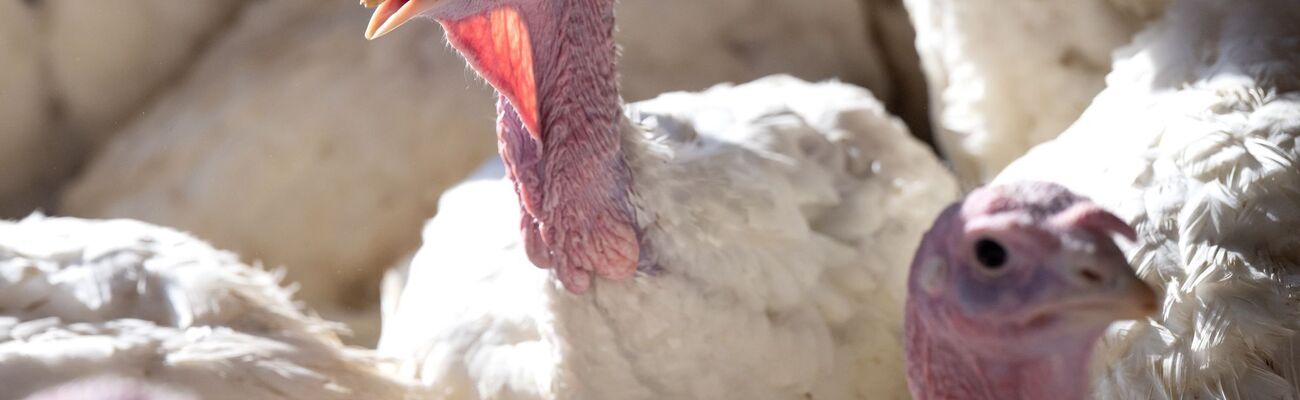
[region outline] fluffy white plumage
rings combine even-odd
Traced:
[[[418,394],[406,385],[379,372],[379,360],[364,350],[345,348],[336,337],[336,326],[301,312],[291,300],[290,291],[280,288],[277,275],[238,263],[237,258],[181,233],[128,220],[97,221],[37,216],[14,222],[0,222],[0,388],[0,399],[18,399],[56,384],[107,374],[143,379],[196,394],[204,399],[404,399]]]
[[[1104,399],[1269,399],[1300,398],[1300,309],[1294,304],[1300,293],[1300,97],[1300,8],[1294,0],[1173,0],[1163,20],[1137,36],[1133,44],[1119,52],[1105,89],[1075,125],[1055,140],[1038,147],[1009,167],[997,180],[1046,179],[1061,183],[1092,197],[1136,225],[1141,238],[1128,252],[1141,277],[1164,290],[1163,310],[1150,320],[1114,327],[1099,352],[1097,395]]]
[[[698,94],[672,93],[631,106],[633,119],[647,125],[651,141],[627,149],[643,226],[659,268],[625,282],[599,281],[587,295],[573,295],[563,290],[550,271],[537,269],[527,260],[518,230],[518,202],[498,160],[490,163],[468,181],[444,194],[438,215],[425,227],[424,242],[400,296],[391,297],[379,353],[404,360],[399,373],[418,378],[448,399],[604,399],[701,398],[792,399],[906,398],[900,339],[904,281],[910,257],[927,223],[956,195],[955,178],[863,89],[840,83],[812,84],[780,75],[738,86],[722,85]]]
[[[1072,0],[1062,1],[1016,0],[981,1],[965,0],[904,0],[917,31],[916,45],[930,86],[931,113],[936,121],[934,138],[952,163],[964,185],[975,185],[989,181],[1003,168],[1033,146],[1056,136],[1075,120],[1104,85],[1104,76],[1109,70],[1112,50],[1127,44],[1144,23],[1160,13],[1166,0]]]

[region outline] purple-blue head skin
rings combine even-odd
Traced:
[[[910,387],[915,399],[1081,399],[1089,396],[1088,362],[1095,343],[1113,321],[1142,318],[1156,310],[1156,293],[1136,276],[1114,238],[1119,235],[1133,241],[1136,232],[1118,217],[1058,184],[1024,182],[979,188],[941,214],[918,248],[909,277],[905,320],[907,371]]]
[[[449,42],[500,95],[497,107],[499,148],[509,178],[514,182],[522,210],[521,230],[530,260],[539,267],[554,268],[562,284],[574,294],[589,290],[593,275],[612,280],[628,279],[635,274],[642,252],[631,199],[631,175],[623,155],[621,134],[624,124],[617,84],[614,33],[614,0],[379,0],[366,34],[372,40],[417,17],[433,18],[443,26]],[[363,0],[363,4],[371,5],[377,0]]]

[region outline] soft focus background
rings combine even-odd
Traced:
[[[422,223],[435,214],[439,193],[496,152],[491,92],[446,45],[436,24],[421,21],[371,43],[362,36],[370,12],[350,0],[0,0],[0,217],[15,218],[34,212],[96,218],[132,218],[182,229],[269,268],[283,268],[305,302],[326,317],[350,324],[354,344],[372,344],[378,334],[378,290],[383,271],[417,248]],[[926,90],[914,44],[913,29],[901,0],[622,0],[620,10],[623,86],[630,102],[668,91],[702,89],[720,82],[742,82],[781,71],[812,80],[836,78],[869,88],[920,137],[929,141]]]

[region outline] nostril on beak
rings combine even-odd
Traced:
[[[1098,272],[1093,269],[1087,267],[1083,267],[1079,269],[1079,275],[1082,280],[1086,283],[1091,285],[1095,285],[1103,283],[1103,276]]]

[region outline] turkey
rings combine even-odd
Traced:
[[[1300,397],[1300,315],[1295,303],[1300,279],[1300,115],[1300,18],[1300,9],[1292,0],[1173,0],[1163,19],[1137,36],[1133,44],[1118,52],[1107,86],[1077,122],[1055,140],[1037,147],[1007,168],[995,181],[1046,180],[1060,183],[1097,201],[1135,226],[1139,240],[1126,251],[1139,276],[1164,292],[1159,313],[1148,320],[1116,326],[1105,336],[1098,354],[1097,396],[1103,399],[1272,399]]]
[[[38,392],[34,399],[61,399],[60,394],[97,384],[133,391],[149,391],[145,388],[95,378],[109,374],[123,378],[150,380],[149,384],[191,394],[203,399],[407,399],[422,393],[403,382],[380,373],[381,361],[367,351],[344,347],[336,336],[337,326],[300,311],[274,274],[239,263],[233,254],[220,251],[181,233],[128,220],[97,221],[34,216],[15,222],[0,222],[0,388],[0,399],[20,399]]]
[[[1132,35],[1162,11],[1165,0],[1080,0],[1058,1],[1023,0],[997,1],[951,0],[904,0],[917,32],[916,45],[930,86],[930,100],[936,140],[966,186],[971,187],[991,180],[1005,166],[1037,144],[1056,136],[1076,119],[1103,86],[1113,50],[1130,42]]]
[[[1096,341],[1113,321],[1147,317],[1156,307],[1154,291],[1137,277],[1112,236],[1135,240],[1133,228],[1089,200],[1053,183],[1020,182],[1013,184],[979,188],[941,214],[917,250],[909,276],[905,328],[908,379],[914,399],[1085,399],[1089,392],[1088,364]]]
[[[0,160],[4,160],[4,167],[0,169],[0,217],[25,215],[32,209],[48,202],[54,190],[55,176],[63,161],[59,155],[57,141],[48,140],[53,135],[50,131],[52,120],[52,99],[44,68],[43,49],[33,40],[41,29],[34,12],[26,3],[17,1],[0,1],[0,61],[0,114]]]
[[[378,5],[366,36],[376,38],[421,15],[441,22],[451,43],[500,94],[498,132],[503,162],[488,163],[474,178],[444,195],[438,216],[429,223],[401,294],[384,304],[391,309],[379,345],[380,354],[400,360],[399,375],[424,381],[443,399],[706,399],[907,398],[901,351],[901,319],[907,262],[924,226],[956,192],[955,179],[865,90],[837,82],[813,84],[782,75],[738,86],[721,85],[698,94],[674,93],[632,105],[625,117],[616,82],[613,0],[555,0],[494,2],[391,0]]]
[[[385,266],[417,248],[421,224],[436,212],[437,196],[493,154],[491,92],[468,82],[464,63],[442,43],[427,39],[440,33],[433,24],[403,31],[369,47],[355,29],[367,19],[366,10],[346,1],[280,0],[250,2],[198,57],[193,68],[130,123],[123,126],[62,195],[60,213],[91,218],[132,218],[184,229],[251,259],[286,268],[288,280],[301,284],[300,297],[328,319],[348,322],[355,343],[373,346],[378,336],[378,282]],[[815,0],[803,5],[782,0],[628,0],[619,5],[619,13],[641,17],[621,27],[620,39],[630,54],[625,66],[625,94],[642,99],[666,90],[699,89],[712,82],[751,79],[782,70],[814,80],[840,75],[887,95],[893,90],[857,0]],[[360,117],[382,113],[389,117],[379,120]]]

